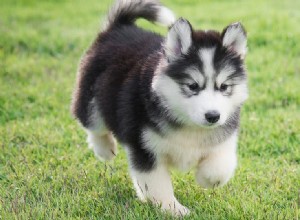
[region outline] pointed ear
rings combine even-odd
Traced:
[[[186,19],[180,18],[173,25],[170,29],[167,36],[165,44],[165,53],[169,61],[175,60],[183,54],[186,54],[192,44],[192,28],[190,24]]]
[[[242,60],[245,56],[247,51],[247,37],[246,32],[244,28],[241,23],[237,22],[230,25],[225,28],[222,33],[222,38],[223,46],[224,46],[234,51],[241,56]]]

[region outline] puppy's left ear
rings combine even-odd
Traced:
[[[241,23],[237,22],[230,25],[225,28],[222,33],[222,40],[223,46],[224,46],[234,51],[235,51],[243,60],[247,52],[247,35],[245,30]]]

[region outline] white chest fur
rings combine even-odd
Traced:
[[[168,132],[163,136],[158,134],[152,130],[148,129],[144,130],[143,135],[143,139],[146,146],[150,151],[154,153],[157,158],[158,162],[164,162],[173,167],[183,170],[188,170],[198,164],[201,159],[206,157],[209,153],[218,149],[218,142],[219,133],[221,133],[214,129],[209,130],[198,128],[185,128],[181,129],[176,129]]]

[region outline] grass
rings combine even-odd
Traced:
[[[84,133],[70,115],[69,110],[70,98],[75,79],[77,64],[80,56],[94,38],[100,27],[100,21],[109,5],[109,1],[90,0],[85,2],[78,0],[45,1],[29,0],[2,0],[0,10],[0,219],[171,219],[172,217],[161,213],[158,209],[148,204],[142,204],[137,200],[128,174],[125,154],[122,150],[114,162],[106,164],[98,162],[86,146]],[[211,28],[220,30],[233,21],[242,21],[248,31],[249,43],[249,52],[247,58],[249,77],[250,97],[242,111],[242,125],[239,144],[239,165],[235,177],[223,188],[212,190],[204,190],[195,183],[193,173],[183,174],[175,172],[173,178],[176,195],[182,203],[190,208],[193,213],[185,219],[299,219],[300,161],[300,27],[300,1],[296,0],[252,1],[167,0],[162,1],[175,11],[178,16],[188,18],[195,27],[205,29]],[[141,20],[140,25],[165,34],[166,30]]]

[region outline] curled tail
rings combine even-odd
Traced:
[[[159,23],[165,26],[171,26],[176,19],[172,11],[165,7],[157,0],[117,0],[109,12],[107,17],[107,21],[105,25],[105,29],[111,28],[117,25],[128,25],[132,24],[139,18],[143,18],[149,21]]]

